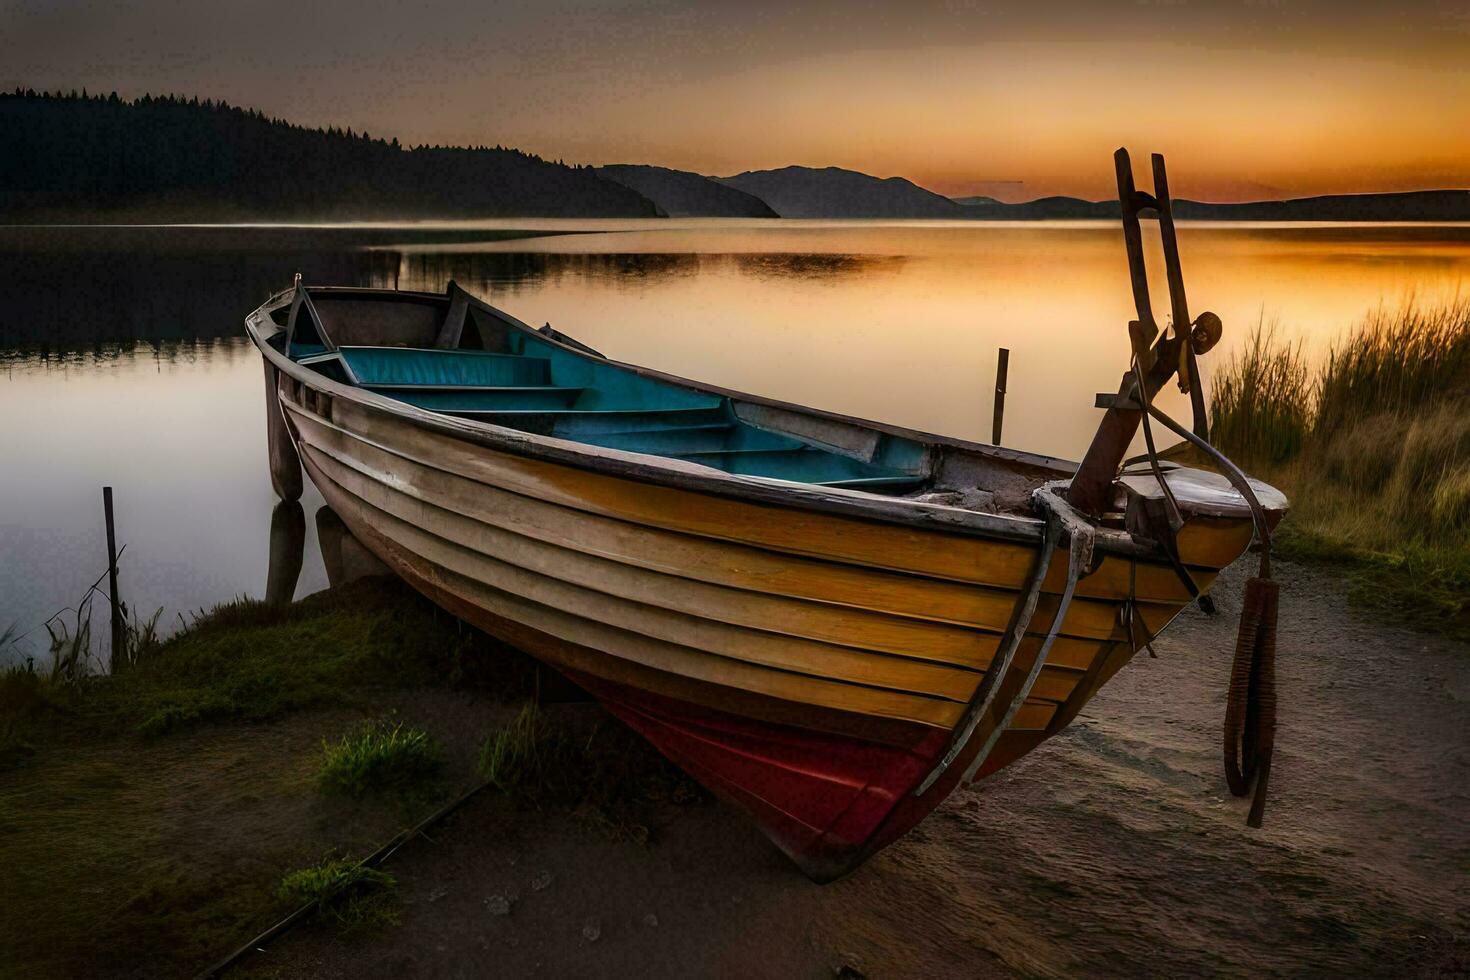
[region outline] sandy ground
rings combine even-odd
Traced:
[[[1350,611],[1330,572],[1281,564],[1284,587],[1279,656],[1281,723],[1266,828],[1245,828],[1245,804],[1226,795],[1221,769],[1219,724],[1244,570],[1227,574],[1215,591],[1222,615],[1185,614],[1158,644],[1159,659],[1141,656],[1103,691],[1068,730],[1004,773],[958,794],[913,833],[843,881],[824,887],[809,884],[731,808],[714,803],[680,811],[648,846],[610,841],[565,815],[519,811],[488,795],[393,860],[405,901],[401,926],[370,939],[340,940],[319,926],[299,930],[250,963],[246,973],[285,977],[518,976],[659,977],[1355,975],[1464,976],[1470,957],[1464,938],[1470,911],[1470,654],[1466,645],[1373,622]]]

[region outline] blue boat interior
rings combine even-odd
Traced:
[[[899,495],[920,488],[926,481],[918,472],[926,446],[883,432],[868,459],[858,459],[800,437],[751,424],[738,416],[730,397],[661,380],[547,339],[529,328],[496,329],[492,344],[485,344],[485,329],[474,330],[471,341],[495,350],[335,343],[321,331],[292,330],[288,354],[294,360],[329,377],[429,411],[621,451],[654,455],[702,465],[729,473]]]

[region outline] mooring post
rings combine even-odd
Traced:
[[[1008,348],[999,348],[996,375],[993,414],[992,444],[1000,446],[1002,438],[1004,407],[1007,383],[1009,352]]]
[[[107,546],[111,636],[111,668],[114,673],[126,663],[126,647],[125,628],[119,596],[114,514],[112,488],[106,485],[103,489],[103,496]]]

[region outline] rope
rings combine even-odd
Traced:
[[[1001,681],[1009,669],[1036,609],[1041,589],[1049,568],[1052,556],[1059,542],[1062,528],[1061,521],[1048,514],[1042,544],[1037,553],[1024,590],[1017,598],[1008,627],[960,723],[956,728],[945,754],[914,791],[914,796],[922,796],[958,758],[969,741],[983,716],[989,711],[999,691]]]
[[[1141,627],[1143,634],[1142,648],[1146,649],[1151,659],[1159,659],[1153,645],[1155,635],[1150,629],[1137,608],[1136,587],[1136,577],[1137,563],[1136,559],[1129,559],[1129,595],[1118,612],[1126,629],[1131,648],[1135,652],[1140,646],[1135,631],[1136,627]]]
[[[1226,780],[1232,794],[1241,797],[1254,793],[1246,824],[1259,829],[1263,821],[1277,722],[1277,695],[1275,683],[1275,658],[1280,586],[1271,578],[1271,536],[1265,513],[1247,478],[1234,463],[1202,437],[1187,429],[1152,405],[1146,411],[1220,464],[1223,473],[1249,504],[1262,552],[1257,576],[1247,580],[1227,697],[1223,734]]]
[[[1153,475],[1164,497],[1166,506],[1167,534],[1161,543],[1175,573],[1201,610],[1209,615],[1215,615],[1216,609],[1213,600],[1200,589],[1179,555],[1175,536],[1184,522],[1176,497],[1164,476],[1154,441],[1150,417],[1154,410],[1145,384],[1139,351],[1135,349],[1132,360],[1135,392],[1142,410],[1141,421],[1147,451],[1145,455]],[[1181,337],[1180,344],[1181,351],[1190,350],[1188,337]]]
[[[1279,584],[1268,578],[1256,577],[1247,581],[1229,686],[1223,735],[1226,779],[1232,794],[1241,798],[1255,790],[1247,823],[1256,829],[1262,825],[1274,745],[1276,721],[1275,656]]]
[[[1058,526],[1067,536],[1067,586],[1063,589],[1045,638],[1032,661],[1020,688],[1014,692],[1001,717],[985,737],[985,741],[964,771],[964,783],[974,778],[1026,700],[1047,662],[1047,655],[1056,640],[1078,587],[1078,579],[1092,569],[1092,554],[1097,543],[1097,528],[1061,495],[1055,483],[1046,483],[1032,493],[1032,506],[1046,515],[1048,528]]]
[[[1061,525],[1068,537],[1068,562],[1066,583],[1048,631],[1021,686],[1015,693],[999,721],[990,729],[985,742],[967,768],[963,778],[968,782],[978,772],[1028,696],[1046,662],[1050,650],[1059,633],[1073,598],[1080,577],[1090,569],[1095,545],[1095,528],[1070,506],[1054,486],[1047,485],[1033,493],[1033,504],[1047,515],[1048,525]]]

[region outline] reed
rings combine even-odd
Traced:
[[[1434,306],[1409,303],[1396,310],[1376,309],[1335,346],[1317,370],[1308,369],[1298,347],[1281,340],[1274,330],[1262,326],[1215,380],[1210,434],[1215,444],[1280,486],[1293,501],[1290,519],[1277,535],[1284,553],[1354,563],[1360,597],[1461,629],[1470,629],[1470,299]]]
[[[1314,432],[1320,436],[1330,435],[1370,417],[1383,414],[1407,415],[1438,403],[1470,397],[1470,301],[1462,300],[1432,306],[1409,302],[1392,311],[1380,308],[1370,313],[1363,323],[1332,351],[1318,379]]]
[[[1298,344],[1293,345],[1280,340],[1276,324],[1260,321],[1253,330],[1248,345],[1213,383],[1210,435],[1213,443],[1252,460],[1279,463],[1294,457],[1301,449],[1310,428],[1314,393],[1309,371]]]
[[[440,771],[443,761],[439,747],[426,731],[380,721],[366,726],[334,743],[323,741],[323,760],[318,775],[318,785],[323,791],[361,798],[369,793],[417,789]]]
[[[77,605],[56,614],[43,624],[49,638],[49,651],[50,660],[48,681],[53,684],[79,685],[94,670],[95,662],[91,650],[91,616],[93,591],[89,591]],[[69,627],[63,615],[68,612],[73,614],[73,622]]]

